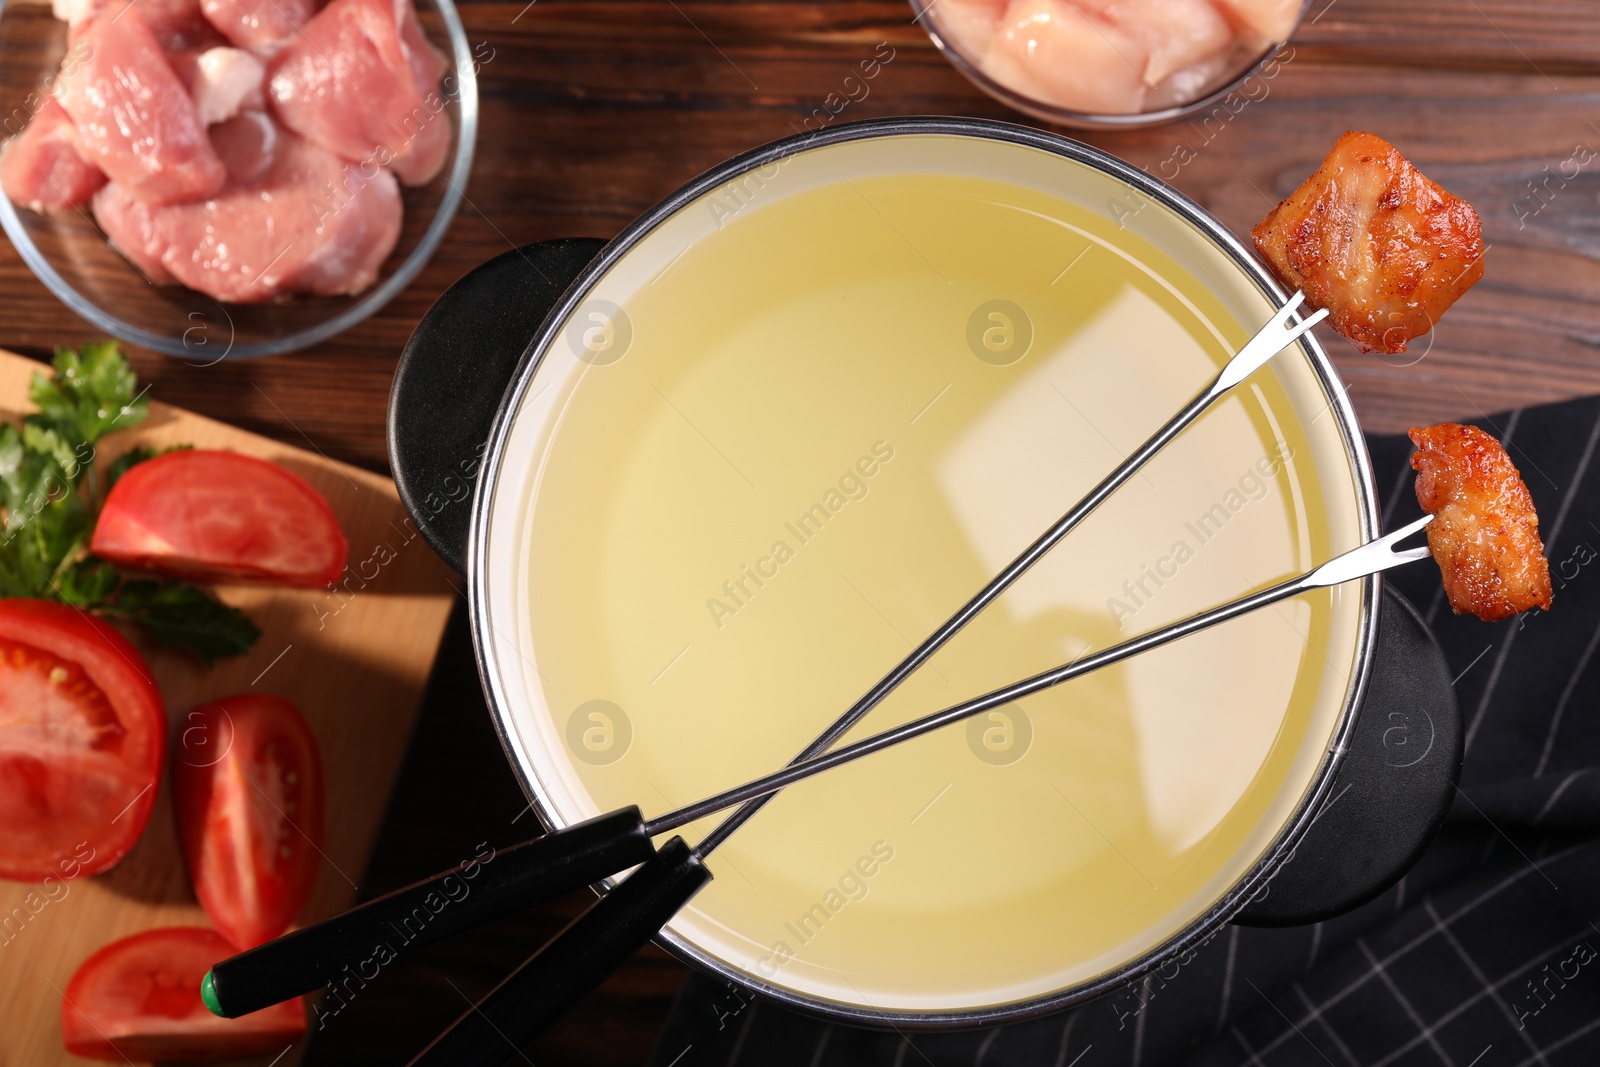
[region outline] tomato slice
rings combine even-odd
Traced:
[[[202,928],[164,928],[139,933],[102,948],[81,965],[65,989],[61,1011],[61,1024],[66,1049],[77,1056],[122,1062],[197,1063],[280,1053],[303,1037],[307,1027],[304,1002],[300,997],[233,1020],[216,1017],[202,1004],[201,981],[212,966],[233,954],[231,946],[215,931]]]
[[[181,839],[197,897],[218,930],[239,950],[249,949],[285,932],[305,903],[320,864],[324,822],[324,791],[322,765],[316,741],[301,713],[290,702],[267,694],[230,697],[195,709],[181,726],[173,763],[173,785]]]
[[[92,554],[115,563],[201,581],[257,581],[318,588],[340,578],[347,558],[348,544],[327,501],[300,477],[278,465],[238,453],[206,450],[174,451],[135,465],[111,489],[90,542]]]
[[[67,605],[37,600],[15,598],[0,600],[0,878],[29,882],[98,873],[116,864],[138,841],[153,806],[164,757],[165,714],[158,687],[140,653],[109,625]]]

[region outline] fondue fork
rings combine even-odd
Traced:
[[[383,946],[392,957],[435,943],[474,926],[516,913],[537,902],[588,885],[651,859],[656,853],[651,837],[684,824],[667,816],[646,824],[638,808],[629,808],[496,852],[492,877],[472,885],[484,863],[475,860],[316,925],[286,935],[220,965],[208,988],[208,1003],[221,1014],[238,1015],[339,981]],[[1188,426],[1270,360],[1300,339],[1329,314],[1324,309],[1291,323],[1304,298],[1298,291],[1196,396],[850,708],[795,759],[796,764],[827,750],[919,667]],[[760,794],[710,832],[695,851],[702,859],[766,803]],[[470,888],[470,897],[441,908],[431,908],[448,880]],[[413,921],[419,907],[429,920]]]
[[[413,1061],[409,1067],[499,1067],[520,1057],[519,1049],[595,987],[656,934],[712,877],[703,860],[717,845],[704,842],[692,849],[675,836],[460,1018]],[[663,833],[727,808],[770,797],[788,786],[1160,647],[1190,635],[1298,595],[1370,576],[1430,556],[1427,545],[1401,550],[1398,543],[1422,531],[1434,518],[1428,514],[1407,526],[1343,554],[1299,576],[829,752],[819,754],[644,822],[635,806],[551,834],[522,848],[531,848],[548,841],[581,840],[592,852],[606,835],[629,834],[639,824]],[[277,1002],[286,971],[301,992],[324,928],[340,922],[343,916],[287,935],[217,964],[203,981],[203,999],[215,1013],[235,1018]],[[451,873],[462,893],[444,902],[443,877],[416,884],[347,913],[384,913],[391,930],[380,941],[405,939],[397,924],[415,921],[415,914],[386,907],[388,902],[428,889],[441,899],[434,922],[445,920],[456,906],[479,924],[490,918],[474,912],[472,879],[495,860],[492,856]],[[381,967],[398,953],[391,949],[360,962]],[[543,898],[522,896],[523,907]],[[512,892],[527,893],[523,879]]]
[[[1208,628],[1300,594],[1362,578],[1431,556],[1427,545],[1401,550],[1394,545],[1425,529],[1435,518],[1430,513],[1397,531],[1367,543],[1297,577],[1070,662],[837,749],[792,763],[784,768],[650,820],[644,825],[654,834],[667,832],[739,804],[770,797],[788,786],[826,771],[1059,685]],[[691,852],[703,860],[725,837],[715,842],[707,836]]]
[[[796,764],[828,749],[1019,578],[1178,435],[1224,396],[1329,315],[1325,308],[1291,325],[1289,321],[1304,301],[1304,294],[1297,291],[1261,330],[1226,364],[1213,381],[1003,570],[824,731],[792,763]],[[695,850],[702,855],[709,853],[757,812],[771,798],[762,796],[741,807],[708,833]],[[645,831],[652,836],[672,827],[647,825]]]
[[[712,877],[703,859],[722,839],[691,848],[675,836],[658,853],[593,905],[461,1017],[410,1062],[409,1067],[503,1067],[521,1057],[520,1048],[556,1021],[653,937]],[[790,785],[1164,645],[1194,633],[1305,592],[1331,587],[1429,557],[1427,546],[1397,550],[1397,543],[1423,530],[1433,519],[1431,513],[1395,532],[1346,553],[1302,575],[946,709],[792,765],[651,821],[647,826],[671,829],[731,806],[764,800]]]

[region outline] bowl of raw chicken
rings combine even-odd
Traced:
[[[0,9],[0,118],[6,140],[0,151],[0,223],[28,266],[59,299],[99,329],[129,342],[194,362],[282,354],[322,342],[369,317],[409,284],[435,251],[460,204],[471,164],[477,125],[476,70],[486,58],[474,55],[451,0],[7,0]]]
[[[1047,122],[1081,128],[1131,128],[1167,122],[1216,107],[1267,62],[1292,35],[1309,8],[1310,0],[910,0],[918,21],[950,61],[977,86],[1006,105]]]

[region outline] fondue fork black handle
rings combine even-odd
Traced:
[[[327,920],[290,933],[217,964],[207,976],[202,991],[207,1006],[215,1013],[232,1019],[335,983],[366,965],[378,964],[526,909],[535,904],[596,883],[651,859],[656,853],[639,808],[630,807],[583,822],[538,839],[478,855],[455,868],[373,900]]]
[[[409,1063],[411,1067],[485,1067],[523,1061],[522,1047],[560,1018],[652,938],[713,876],[702,860],[680,837],[674,837],[649,861],[578,917],[550,942],[457,1019],[455,1023]]]
[[[500,1067],[524,1058],[522,1049],[658,933],[660,929],[711,877],[703,861],[726,838],[707,836],[691,851],[678,837],[571,924],[412,1061],[408,1067]],[[1432,515],[1341,555],[1302,575],[970,700],[804,761],[646,823],[646,832],[682,825],[724,808],[772,795],[788,785],[1068,681],[1305,592],[1331,587],[1428,557],[1427,547],[1398,550],[1397,544],[1418,533],[1432,521]]]

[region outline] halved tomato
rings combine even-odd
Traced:
[[[164,757],[165,717],[158,686],[139,652],[110,626],[70,606],[38,600],[16,598],[0,600],[0,878],[29,882],[98,873],[117,863],[140,837],[154,803]]]
[[[201,981],[212,966],[234,953],[218,932],[202,928],[164,928],[136,934],[103,947],[80,966],[65,989],[61,1011],[61,1024],[66,1049],[77,1056],[122,1062],[197,1063],[280,1053],[303,1037],[307,1027],[304,1003],[300,997],[236,1019],[223,1019],[209,1012],[201,998]]]
[[[267,694],[230,697],[195,709],[181,725],[173,765],[173,784],[180,834],[196,896],[219,931],[240,951],[253,947],[284,933],[305,903],[320,864],[324,817],[323,769],[316,741],[300,712],[290,702]]]
[[[201,581],[259,581],[317,588],[339,579],[345,566],[348,544],[327,501],[304,480],[281,466],[239,453],[181,449],[137,464],[119,479],[108,496],[91,540],[91,553],[111,562]]]

